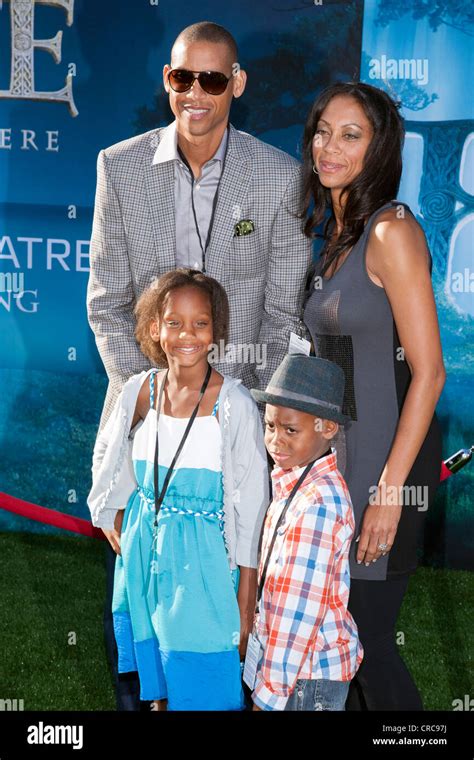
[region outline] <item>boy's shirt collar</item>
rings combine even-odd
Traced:
[[[305,467],[298,466],[288,469],[284,469],[276,465],[271,472],[274,499],[278,501],[288,497],[292,489],[303,472]],[[335,448],[331,448],[330,453],[319,458],[315,463],[306,477],[302,487],[316,480],[321,476],[337,469],[337,457]]]

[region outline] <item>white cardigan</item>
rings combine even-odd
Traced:
[[[257,407],[248,390],[242,385],[240,380],[225,376],[219,396],[219,420],[222,436],[222,462],[224,501],[224,537],[231,570],[239,566],[257,568],[258,542],[263,521],[269,501],[269,484],[267,460],[261,422]],[[137,487],[132,461],[133,437],[139,425],[130,433],[138,393],[145,379],[153,369],[132,376],[124,385],[106,425],[99,433],[94,447],[92,471],[93,483],[87,500],[94,526],[112,530],[117,510],[125,508],[130,497]]]

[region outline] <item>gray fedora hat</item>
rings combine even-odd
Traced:
[[[342,412],[342,408],[345,380],[344,371],[333,362],[321,358],[298,354],[288,354],[283,360],[273,375],[265,391],[252,389],[251,394],[256,401],[291,408],[342,424],[346,423],[350,418]]]

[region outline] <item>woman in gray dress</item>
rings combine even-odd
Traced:
[[[431,259],[422,229],[406,205],[396,200],[402,168],[403,122],[396,104],[385,92],[361,82],[329,86],[316,100],[307,119],[304,136],[305,230],[308,237],[325,220],[323,249],[312,279],[303,317],[317,355],[335,361],[344,369],[346,380],[344,410],[352,418],[336,442],[339,466],[348,484],[355,512],[356,536],[351,549],[351,587],[349,608],[357,624],[365,657],[348,697],[347,709],[423,710],[420,695],[396,648],[395,625],[408,581],[417,564],[417,548],[426,511],[433,498],[440,472],[441,440],[435,409],[445,378],[436,309],[431,282]]]

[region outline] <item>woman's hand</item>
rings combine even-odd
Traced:
[[[252,709],[252,711],[262,711],[262,709],[257,706],[256,703],[254,703]]]
[[[394,542],[401,514],[402,507],[398,504],[387,505],[380,498],[377,503],[371,503],[366,508],[363,519],[361,532],[359,537],[356,557],[359,564],[363,562],[367,565],[389,552]],[[384,548],[380,549],[381,544]]]
[[[116,554],[121,555],[121,547],[120,545],[122,526],[124,514],[125,509],[121,509],[117,511],[117,513],[114,522],[114,529],[112,530],[102,529],[103,532]]]

